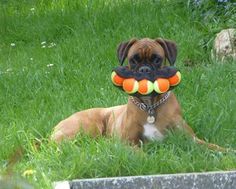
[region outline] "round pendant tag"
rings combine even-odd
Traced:
[[[151,124],[155,122],[155,117],[153,116],[148,116],[147,118],[147,122]]]

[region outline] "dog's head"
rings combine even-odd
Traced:
[[[159,39],[154,39],[144,38],[144,39],[137,40],[139,39],[133,39],[127,42],[123,42],[118,46],[117,53],[118,58],[121,65],[122,65],[127,57],[128,61],[128,65],[129,69],[138,72],[143,73],[147,73],[147,74],[157,70],[163,67],[165,64],[166,59],[168,60],[170,65],[173,66],[175,62],[177,54],[177,48],[175,42],[169,40],[158,38]]]
[[[149,38],[139,39],[133,39],[127,42],[124,42],[119,45],[117,51],[118,58],[121,65],[113,69],[112,76],[112,80],[113,84],[127,93],[136,97],[154,97],[160,94],[165,93],[173,88],[179,84],[181,78],[180,73],[174,66],[177,54],[177,49],[175,43],[171,41],[159,38],[154,40]],[[122,66],[126,58],[128,61],[128,66]],[[172,82],[172,78],[176,78],[176,82]],[[168,60],[170,66],[167,66],[166,60]]]

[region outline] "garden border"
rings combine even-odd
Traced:
[[[92,188],[101,189],[136,189],[140,188],[145,189],[169,189],[173,188],[178,189],[222,189],[236,189],[236,170],[232,171],[222,171],[214,172],[192,173],[169,174],[155,175],[134,176],[122,177],[99,178],[91,179],[80,179],[69,181],[61,181],[53,183],[54,189],[94,189]]]

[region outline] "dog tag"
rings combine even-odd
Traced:
[[[150,116],[150,114],[147,118],[147,122],[151,124],[153,124],[155,121],[155,117],[154,116]]]

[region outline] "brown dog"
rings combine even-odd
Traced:
[[[214,144],[207,143],[197,138],[192,130],[182,118],[180,105],[172,91],[158,96],[150,96],[130,97],[127,104],[108,108],[95,108],[82,111],[76,113],[59,123],[55,128],[51,138],[54,141],[59,142],[64,138],[74,138],[81,130],[94,136],[103,135],[117,135],[122,139],[130,142],[134,144],[139,144],[140,141],[153,140],[162,140],[164,137],[168,129],[180,129],[185,131],[192,136],[197,143],[206,144],[209,148],[217,150],[225,151],[224,149]],[[131,70],[135,69],[140,72],[151,72],[155,69],[162,68],[166,63],[166,59],[169,61],[170,65],[174,65],[177,54],[176,44],[170,40],[158,39],[154,40],[147,38],[139,40],[135,39],[120,44],[118,48],[118,59],[122,65],[126,58],[128,59],[128,65]],[[141,108],[143,103],[148,107],[153,107],[154,114],[151,117],[155,119],[148,120],[149,115],[145,108]]]

